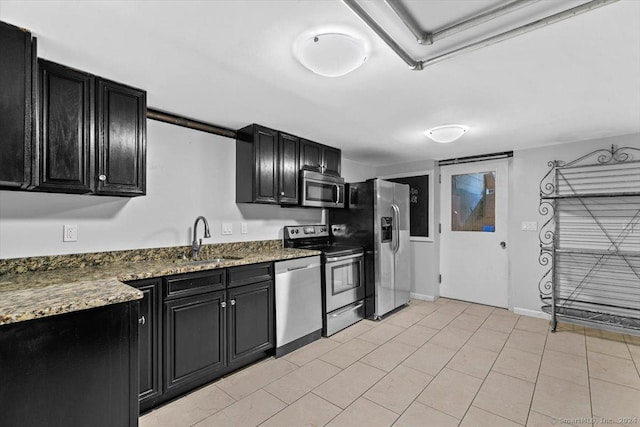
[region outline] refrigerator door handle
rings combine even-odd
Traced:
[[[393,249],[394,254],[398,252],[400,244],[400,237],[399,224],[400,214],[398,206],[392,203],[393,217],[392,221],[394,246]]]

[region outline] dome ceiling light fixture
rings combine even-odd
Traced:
[[[465,125],[453,124],[449,124],[435,127],[427,130],[423,133],[429,138],[438,143],[449,143],[454,141],[458,139],[462,136],[468,131],[469,127]]]
[[[367,59],[369,48],[363,39],[345,33],[335,32],[327,32],[300,36],[294,46],[294,53],[299,62],[306,68],[316,74],[327,77],[339,77],[347,74],[362,66]]]

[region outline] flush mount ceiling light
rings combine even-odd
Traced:
[[[345,75],[360,67],[367,60],[368,50],[364,40],[347,34],[334,32],[329,33],[306,35],[299,38],[294,49],[295,55],[301,64],[311,71],[317,74],[328,77],[337,77]]]
[[[458,139],[467,132],[469,126],[454,124],[445,125],[432,128],[424,132],[425,135],[434,141],[440,143],[449,143],[454,141]]]

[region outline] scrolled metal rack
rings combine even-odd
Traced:
[[[552,330],[555,331],[558,320],[627,333],[640,334],[640,232],[640,171],[640,148],[611,146],[611,148],[595,150],[570,162],[558,160],[548,162],[549,169],[540,182],[540,202],[538,211],[545,219],[539,232],[540,250],[538,261],[541,266],[546,267],[538,285],[543,311],[551,315]]]

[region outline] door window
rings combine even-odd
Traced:
[[[451,201],[451,231],[468,231],[495,232],[495,172],[485,172],[466,174],[452,176]]]
[[[349,262],[351,263],[342,264],[331,268],[331,278],[332,294],[336,295],[346,291],[352,290],[360,286],[361,282],[360,277],[360,262]]]

